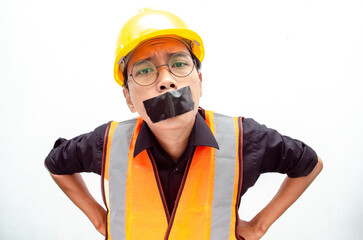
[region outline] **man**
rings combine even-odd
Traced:
[[[189,29],[180,18],[168,12],[143,9],[139,14],[129,20],[121,30],[117,45],[114,73],[116,81],[122,86],[126,102],[131,111],[140,114],[139,118],[119,123],[113,122],[100,126],[93,131],[70,140],[58,139],[46,160],[45,164],[54,180],[71,200],[84,212],[100,233],[111,239],[241,239],[252,240],[261,238],[277,218],[301,195],[322,169],[322,163],[313,150],[302,142],[284,136],[250,119],[228,117],[199,108],[199,100],[202,94],[202,75],[199,68],[204,56],[203,44],[199,35]],[[261,173],[274,171],[288,174],[274,199],[250,221],[243,221],[237,216],[241,196],[254,184]],[[95,201],[87,189],[79,172],[94,172],[102,175],[103,180],[102,189],[107,211]]]

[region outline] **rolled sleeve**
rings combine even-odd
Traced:
[[[313,169],[317,163],[317,156],[314,150],[303,142],[281,134],[277,131],[260,124],[252,119],[245,119],[245,126],[247,127],[245,136],[248,146],[245,146],[247,151],[245,152],[248,162],[247,166],[253,170],[252,173],[259,174],[270,172],[277,172],[282,173],[294,178],[308,175]],[[258,176],[252,178],[253,180],[257,180]]]
[[[69,140],[63,138],[59,138],[55,143],[51,151],[45,160],[45,165],[51,173],[60,175],[67,174],[71,174],[79,172],[93,172],[101,175],[101,170],[104,136],[106,129],[108,124],[104,124],[95,129],[94,131],[81,135]]]
[[[273,129],[268,128],[264,125],[260,125],[258,132],[260,145],[258,151],[260,151],[261,158],[260,173],[273,172],[277,172],[286,174],[290,177],[299,177],[308,175],[310,173],[317,163],[317,156],[314,150],[301,141],[290,137],[281,135],[280,133]]]

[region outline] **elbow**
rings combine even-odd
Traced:
[[[47,161],[46,159],[43,164],[44,164],[44,167],[47,168],[45,169],[49,171],[49,168],[47,166],[46,160]]]
[[[319,175],[323,168],[323,163],[320,157],[318,155],[318,161],[316,165],[312,171],[308,176],[311,176],[312,180],[313,179]]]
[[[318,156],[318,162],[316,166],[318,173],[318,174],[322,171],[323,167],[323,163],[322,159]]]

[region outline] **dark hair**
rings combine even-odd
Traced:
[[[197,71],[200,72],[201,68],[201,63],[199,59],[197,58],[193,52],[189,51],[193,60]],[[123,71],[124,86],[127,90],[128,88],[128,80],[127,65],[129,64],[126,64],[125,69],[124,73]]]

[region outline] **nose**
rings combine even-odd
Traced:
[[[157,86],[157,87],[159,91],[163,91],[167,90],[172,89],[176,90],[178,88],[177,83],[174,78],[172,74],[169,70],[167,65],[160,65],[162,66],[158,66]]]

